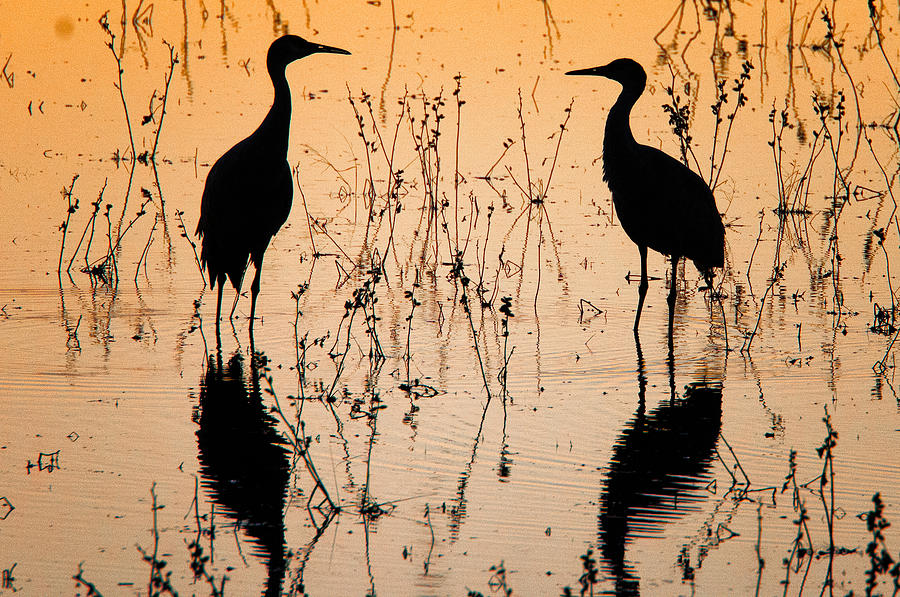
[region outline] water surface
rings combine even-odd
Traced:
[[[782,594],[805,594],[865,592],[869,534],[863,516],[879,491],[888,521],[898,520],[898,411],[891,309],[896,289],[897,82],[896,6],[876,5],[884,55],[865,5],[828,5],[837,47],[817,3],[627,3],[602,7],[576,2],[353,3],[114,3],[1,5],[0,46],[3,135],[0,148],[1,307],[0,562],[4,594],[87,594],[76,574],[106,595],[147,594],[153,559],[166,562],[159,575],[182,594],[207,594],[224,581],[226,594],[459,595],[506,585],[522,595],[554,595],[579,585],[588,549],[599,570],[596,592],[627,594]],[[667,338],[668,262],[651,251],[651,282],[638,339],[632,333],[639,254],[616,221],[600,163],[603,124],[620,88],[608,79],[564,77],[567,70],[599,65],[624,54],[645,65],[649,86],[631,118],[636,139],[678,156],[680,147],[663,109],[669,87],[689,108],[695,170],[718,181],[714,194],[726,225],[726,266],[716,279],[722,302],[712,301],[693,265],[682,267],[672,339]],[[288,67],[293,109],[289,162],[298,168],[293,213],[268,250],[251,346],[246,295],[215,343],[215,295],[203,282],[191,244],[206,175],[218,156],[256,127],[273,99],[263,57],[273,38],[287,32],[352,51],[352,56],[312,56]],[[117,238],[118,283],[80,271],[99,263]],[[744,60],[754,66],[726,143]],[[718,79],[728,97],[717,136],[712,111]],[[824,417],[838,434],[832,460],[816,452],[828,434]],[[99,196],[93,241],[76,248]],[[157,146],[156,160],[133,160],[123,96],[138,157]],[[801,503],[808,517],[799,552],[793,550]],[[68,189],[74,203],[58,274]],[[451,268],[458,248],[468,286]],[[888,527],[886,543],[895,555],[900,542]],[[788,478],[793,449],[797,490]],[[122,59],[121,95],[115,55]]]

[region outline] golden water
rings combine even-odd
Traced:
[[[870,535],[860,518],[880,491],[888,520],[900,520],[898,414],[892,334],[871,332],[874,304],[889,308],[897,288],[896,130],[897,85],[879,49],[865,3],[751,2],[704,14],[701,2],[590,3],[582,2],[233,2],[0,3],[0,110],[3,132],[0,142],[0,355],[0,568],[11,572],[0,594],[87,594],[72,578],[79,571],[105,595],[147,594],[151,568],[137,548],[164,561],[179,594],[207,594],[210,585],[192,574],[189,544],[200,534],[207,570],[228,594],[262,594],[269,583],[289,595],[457,595],[496,588],[501,561],[513,595],[554,595],[579,586],[583,555],[591,548],[600,571],[597,591],[652,595],[781,594],[789,576],[788,594],[864,593]],[[631,118],[636,138],[675,155],[679,149],[662,108],[670,84],[691,107],[693,144],[703,175],[709,178],[716,76],[727,81],[729,114],[743,60],[755,66],[732,131],[715,198],[728,230],[722,306],[709,301],[693,265],[684,266],[671,349],[667,340],[666,261],[653,253],[639,345],[632,332],[639,255],[615,219],[599,162],[603,124],[619,87],[609,80],[564,77],[566,70],[599,65],[627,54],[648,70],[648,89]],[[254,339],[272,381],[254,389],[248,331],[249,299],[239,300],[233,329],[224,322],[220,361],[232,374],[215,376],[215,294],[205,287],[177,214],[192,237],[206,174],[218,156],[256,127],[272,100],[263,58],[270,41],[285,31],[353,52],[309,57],[288,67],[294,106],[290,153],[311,216],[326,226],[315,233],[316,259],[299,191],[290,218],[267,252]],[[90,262],[105,254],[109,202],[113,239],[149,201],[118,250],[119,285],[91,284],[80,249],[70,276],[57,274],[67,189],[76,175],[64,270],[103,188]],[[427,229],[426,188],[412,133],[441,96],[438,187],[447,228]],[[108,11],[137,153],[153,150],[172,44],[176,57],[155,168],[133,163],[114,59],[98,20]],[[362,310],[345,320],[345,303],[370,280],[371,259],[384,257],[385,276],[375,284],[375,333],[387,359],[374,368]],[[795,557],[789,574],[784,565],[798,531],[791,488],[781,492],[794,449],[815,557]],[[781,136],[781,172],[790,202],[815,149],[806,203],[810,213],[778,218],[779,183],[772,142],[784,110],[789,124]],[[850,197],[836,181],[834,153],[813,135],[821,126],[810,97],[832,104],[846,95],[843,121],[827,120]],[[900,67],[897,6],[877,2],[888,62]],[[367,159],[347,90],[365,120],[376,194],[375,219],[367,231]],[[838,437],[824,507],[819,492],[826,409]],[[464,246],[471,323],[450,270],[450,245]],[[390,224],[387,159],[396,134],[393,170],[403,170],[399,213]],[[322,501],[322,486],[340,510],[330,519],[306,506]],[[827,7],[843,46],[830,46],[821,8]],[[512,298],[508,341],[504,341],[500,298]],[[472,287],[482,279],[493,304],[480,308]],[[522,196],[528,180],[547,195],[542,205]],[[308,438],[307,460],[286,441],[300,433]],[[895,559],[900,541],[892,526],[884,532]],[[509,359],[505,400],[500,381],[505,353]],[[156,217],[147,260],[133,280]],[[829,558],[829,520],[838,554]],[[305,339],[301,380],[297,339]],[[403,390],[415,378],[423,395]]]

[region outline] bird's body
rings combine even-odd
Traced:
[[[644,173],[642,177],[629,181],[622,180],[621,171],[609,166],[622,156],[604,160],[604,179],[609,185],[619,219],[625,232],[633,242],[669,256],[685,257],[693,260],[701,272],[713,267],[722,267],[724,259],[724,229],[707,185],[701,177],[670,156],[652,147],[637,144],[626,154],[631,163],[631,168]],[[668,181],[679,178],[681,192],[674,192]],[[704,199],[708,194],[710,201],[692,201],[691,198]],[[605,157],[611,154],[604,149]]]
[[[671,328],[675,298],[675,275],[678,260],[683,257],[691,259],[710,284],[712,277],[712,268],[724,266],[724,228],[711,190],[702,178],[677,160],[657,149],[637,142],[633,136],[630,125],[630,114],[633,106],[645,89],[646,75],[642,67],[632,59],[618,59],[605,66],[574,71],[566,74],[604,76],[620,83],[623,88],[606,121],[603,145],[603,177],[609,186],[619,219],[626,234],[638,246],[641,258],[641,282],[639,288],[639,300],[634,328],[637,332],[647,285],[646,255],[648,247],[672,258],[672,277],[669,298]]]
[[[212,287],[224,284],[226,275],[236,290],[240,288],[242,279],[249,259],[259,269],[263,255],[271,239],[285,222],[290,212],[292,201],[292,183],[290,169],[285,156],[272,155],[269,159],[264,159],[251,135],[227,151],[214,165],[208,175],[201,203],[201,217],[196,231],[202,238],[201,260],[208,270]],[[264,204],[255,204],[254,198]]]
[[[272,238],[285,222],[290,212],[293,193],[293,182],[287,156],[291,111],[290,90],[285,73],[287,64],[314,53],[350,54],[344,50],[311,43],[297,36],[285,35],[273,42],[267,54],[267,67],[274,89],[273,104],[262,123],[252,134],[235,145],[217,160],[207,176],[196,233],[202,240],[201,261],[208,271],[212,288],[218,287],[216,324],[218,332],[223,286],[227,277],[239,294],[248,262],[253,261],[256,272],[251,288],[250,328],[252,328],[264,254]]]

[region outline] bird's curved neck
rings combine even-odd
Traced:
[[[610,110],[606,125],[606,132],[605,139],[607,143],[612,143],[620,147],[624,145],[631,145],[636,143],[630,127],[630,112],[643,91],[643,85],[637,86],[625,85],[615,103]]]
[[[289,132],[292,106],[290,90],[285,73],[285,67],[270,66],[268,70],[274,89],[274,98],[273,103],[267,115],[256,133],[267,138],[267,146],[280,155],[286,157],[288,148]]]

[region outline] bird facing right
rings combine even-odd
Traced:
[[[676,294],[676,276],[678,260],[685,256],[693,261],[711,289],[713,268],[724,266],[724,227],[711,190],[703,179],[679,161],[657,149],[637,142],[632,133],[629,120],[632,108],[645,89],[647,75],[640,64],[630,58],[620,58],[604,66],[570,71],[565,74],[602,76],[620,83],[622,90],[607,117],[603,145],[603,178],[608,184],[619,219],[625,232],[638,247],[641,260],[641,277],[634,331],[638,330],[641,313],[648,285],[647,268],[647,247],[671,257],[672,271],[670,291],[668,296],[670,333],[672,328]]]
[[[253,261],[256,271],[251,287],[250,333],[251,337],[264,255],[271,239],[285,222],[290,212],[293,193],[293,182],[287,157],[291,116],[291,96],[285,72],[290,63],[315,53],[350,54],[346,50],[310,42],[295,35],[285,35],[272,42],[267,54],[267,69],[274,88],[273,104],[263,121],[251,135],[236,144],[217,160],[208,174],[201,201],[200,216],[196,231],[202,241],[201,263],[208,269],[211,287],[218,287],[216,314],[216,330],[218,339],[223,287],[227,276],[238,294],[249,261]]]

